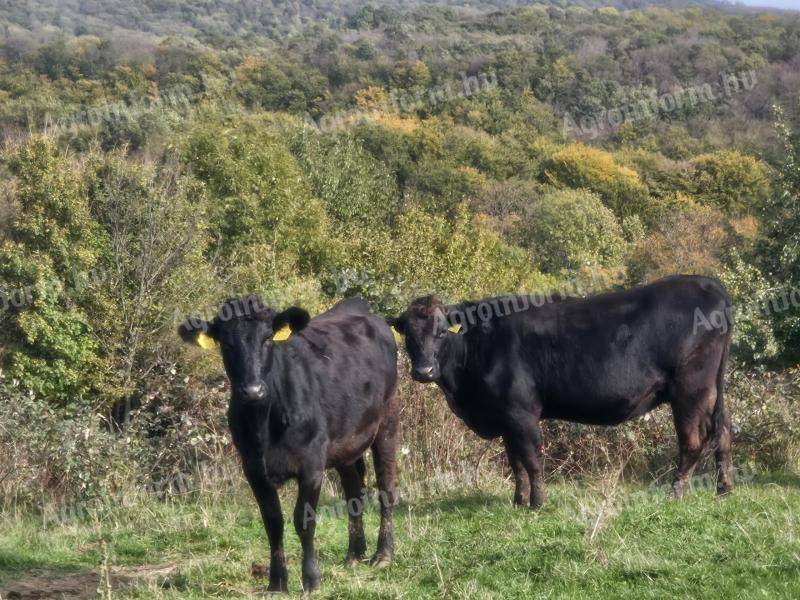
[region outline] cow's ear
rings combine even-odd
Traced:
[[[296,333],[305,328],[308,324],[310,320],[310,314],[305,310],[298,307],[291,307],[275,316],[272,326],[275,333],[279,332],[286,327],[290,328],[291,333]]]
[[[210,323],[201,320],[191,319],[178,326],[178,333],[185,342],[198,346],[204,349],[211,349],[216,348],[217,342],[212,333],[213,329]]]

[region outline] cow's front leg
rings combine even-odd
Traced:
[[[515,484],[514,505],[524,507],[528,505],[530,500],[530,482],[528,474],[522,462],[517,454],[508,440],[508,436],[504,436],[504,443],[507,455],[515,480]]]
[[[509,432],[506,439],[527,473],[531,484],[530,507],[538,510],[543,504],[545,497],[543,474],[543,450],[541,430],[538,417],[528,412],[518,412],[509,416]]]
[[[301,542],[303,553],[302,573],[303,581],[303,588],[306,593],[319,589],[320,585],[320,572],[314,546],[314,537],[316,521],[316,511],[320,492],[322,476],[322,469],[310,471],[304,471],[298,478],[298,497],[294,512],[294,525]]]
[[[286,568],[283,544],[283,529],[284,525],[279,496],[276,487],[267,480],[261,461],[254,460],[245,465],[245,474],[259,506],[263,522],[268,536],[270,547],[270,563],[268,591],[277,592],[288,592],[288,573]]]

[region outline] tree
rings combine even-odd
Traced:
[[[543,165],[543,180],[560,187],[585,188],[597,193],[606,205],[620,218],[629,215],[646,213],[650,208],[650,201],[647,188],[642,184],[637,173],[630,168],[617,164],[611,154],[583,144],[573,144],[557,150]]]
[[[365,151],[357,141],[346,135],[331,137],[323,136],[311,131],[304,131],[296,136],[292,143],[293,150],[312,190],[324,203],[328,213],[340,222],[360,223],[364,225],[385,224],[397,213],[400,205],[400,198],[395,181],[384,164],[378,161]]]
[[[322,202],[314,196],[304,177],[303,172],[286,144],[291,133],[282,128],[277,128],[266,117],[239,120],[229,127],[211,124],[194,132],[187,141],[184,156],[186,162],[206,185],[210,194],[209,231],[215,238],[210,245],[210,252],[219,254],[227,263],[226,270],[240,288],[251,292],[273,287],[296,275],[308,275],[323,271],[336,251],[337,241],[330,236],[328,220]]]
[[[20,209],[14,218],[10,234],[0,244],[0,287],[4,293],[0,332],[5,348],[3,362],[11,377],[18,379],[26,389],[59,404],[88,400],[91,395],[100,391],[108,366],[103,359],[103,347],[91,323],[90,315],[105,305],[103,293],[87,283],[96,276],[100,261],[108,251],[108,240],[102,229],[92,218],[81,181],[80,172],[69,159],[57,151],[51,138],[35,137],[12,152],[9,158],[10,173],[17,178],[15,200]]]
[[[764,269],[774,287],[780,290],[786,290],[792,295],[791,309],[777,311],[773,316],[777,335],[782,347],[782,356],[786,361],[797,362],[800,358],[800,312],[795,301],[800,293],[800,136],[789,127],[787,118],[781,108],[776,108],[776,128],[784,154],[785,159],[778,172],[778,177],[766,210],[766,233],[758,249]],[[795,107],[796,117],[800,117],[800,104]]]
[[[755,213],[761,210],[770,193],[769,180],[764,166],[756,159],[734,150],[701,155],[692,160],[691,183],[695,197],[702,202],[718,206],[727,212],[744,213]]]
[[[560,275],[576,272],[585,266],[606,268],[620,266],[626,245],[622,229],[613,212],[604,205],[598,195],[586,190],[556,190],[546,193],[526,208],[517,226],[515,239],[524,246],[531,249],[544,272]]]

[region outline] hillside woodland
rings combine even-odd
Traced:
[[[297,304],[316,314],[343,297],[360,294],[381,314],[393,314],[421,294],[434,293],[448,301],[519,291],[552,290],[580,296],[635,285],[672,273],[700,273],[720,278],[735,299],[737,320],[729,387],[738,465],[791,469],[800,459],[800,424],[796,365],[800,357],[800,18],[796,14],[739,12],[706,5],[485,2],[190,2],[0,2],[0,303],[0,496],[6,501],[98,495],[232,456],[224,419],[227,385],[218,356],[182,345],[174,330],[188,316],[211,313],[228,296],[256,292],[277,309]],[[551,475],[607,467],[608,456],[631,456],[626,473],[667,472],[675,450],[667,410],[632,424],[609,430],[550,423],[546,461]],[[403,474],[475,463],[502,472],[502,455],[461,428],[437,392],[404,379],[401,386],[404,426]]]

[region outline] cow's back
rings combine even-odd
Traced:
[[[469,371],[477,374],[454,402],[454,409],[475,420],[492,405],[501,410],[512,388],[528,389],[543,406],[543,417],[560,418],[590,423],[613,424],[634,416],[631,411],[646,411],[664,400],[662,393],[669,384],[670,375],[698,345],[727,331],[697,327],[698,315],[716,315],[714,322],[726,317],[731,303],[723,288],[713,279],[695,276],[674,276],[630,290],[549,303],[494,319],[485,326],[467,332],[471,349]]]
[[[377,410],[381,410],[394,391],[397,377],[397,352],[395,340],[385,320],[373,314],[362,299],[347,299],[311,320],[303,330],[289,338],[290,366],[285,376],[292,381],[286,390],[294,395],[293,401],[308,404],[316,404],[331,428],[336,432],[359,426],[359,422],[366,421]]]

